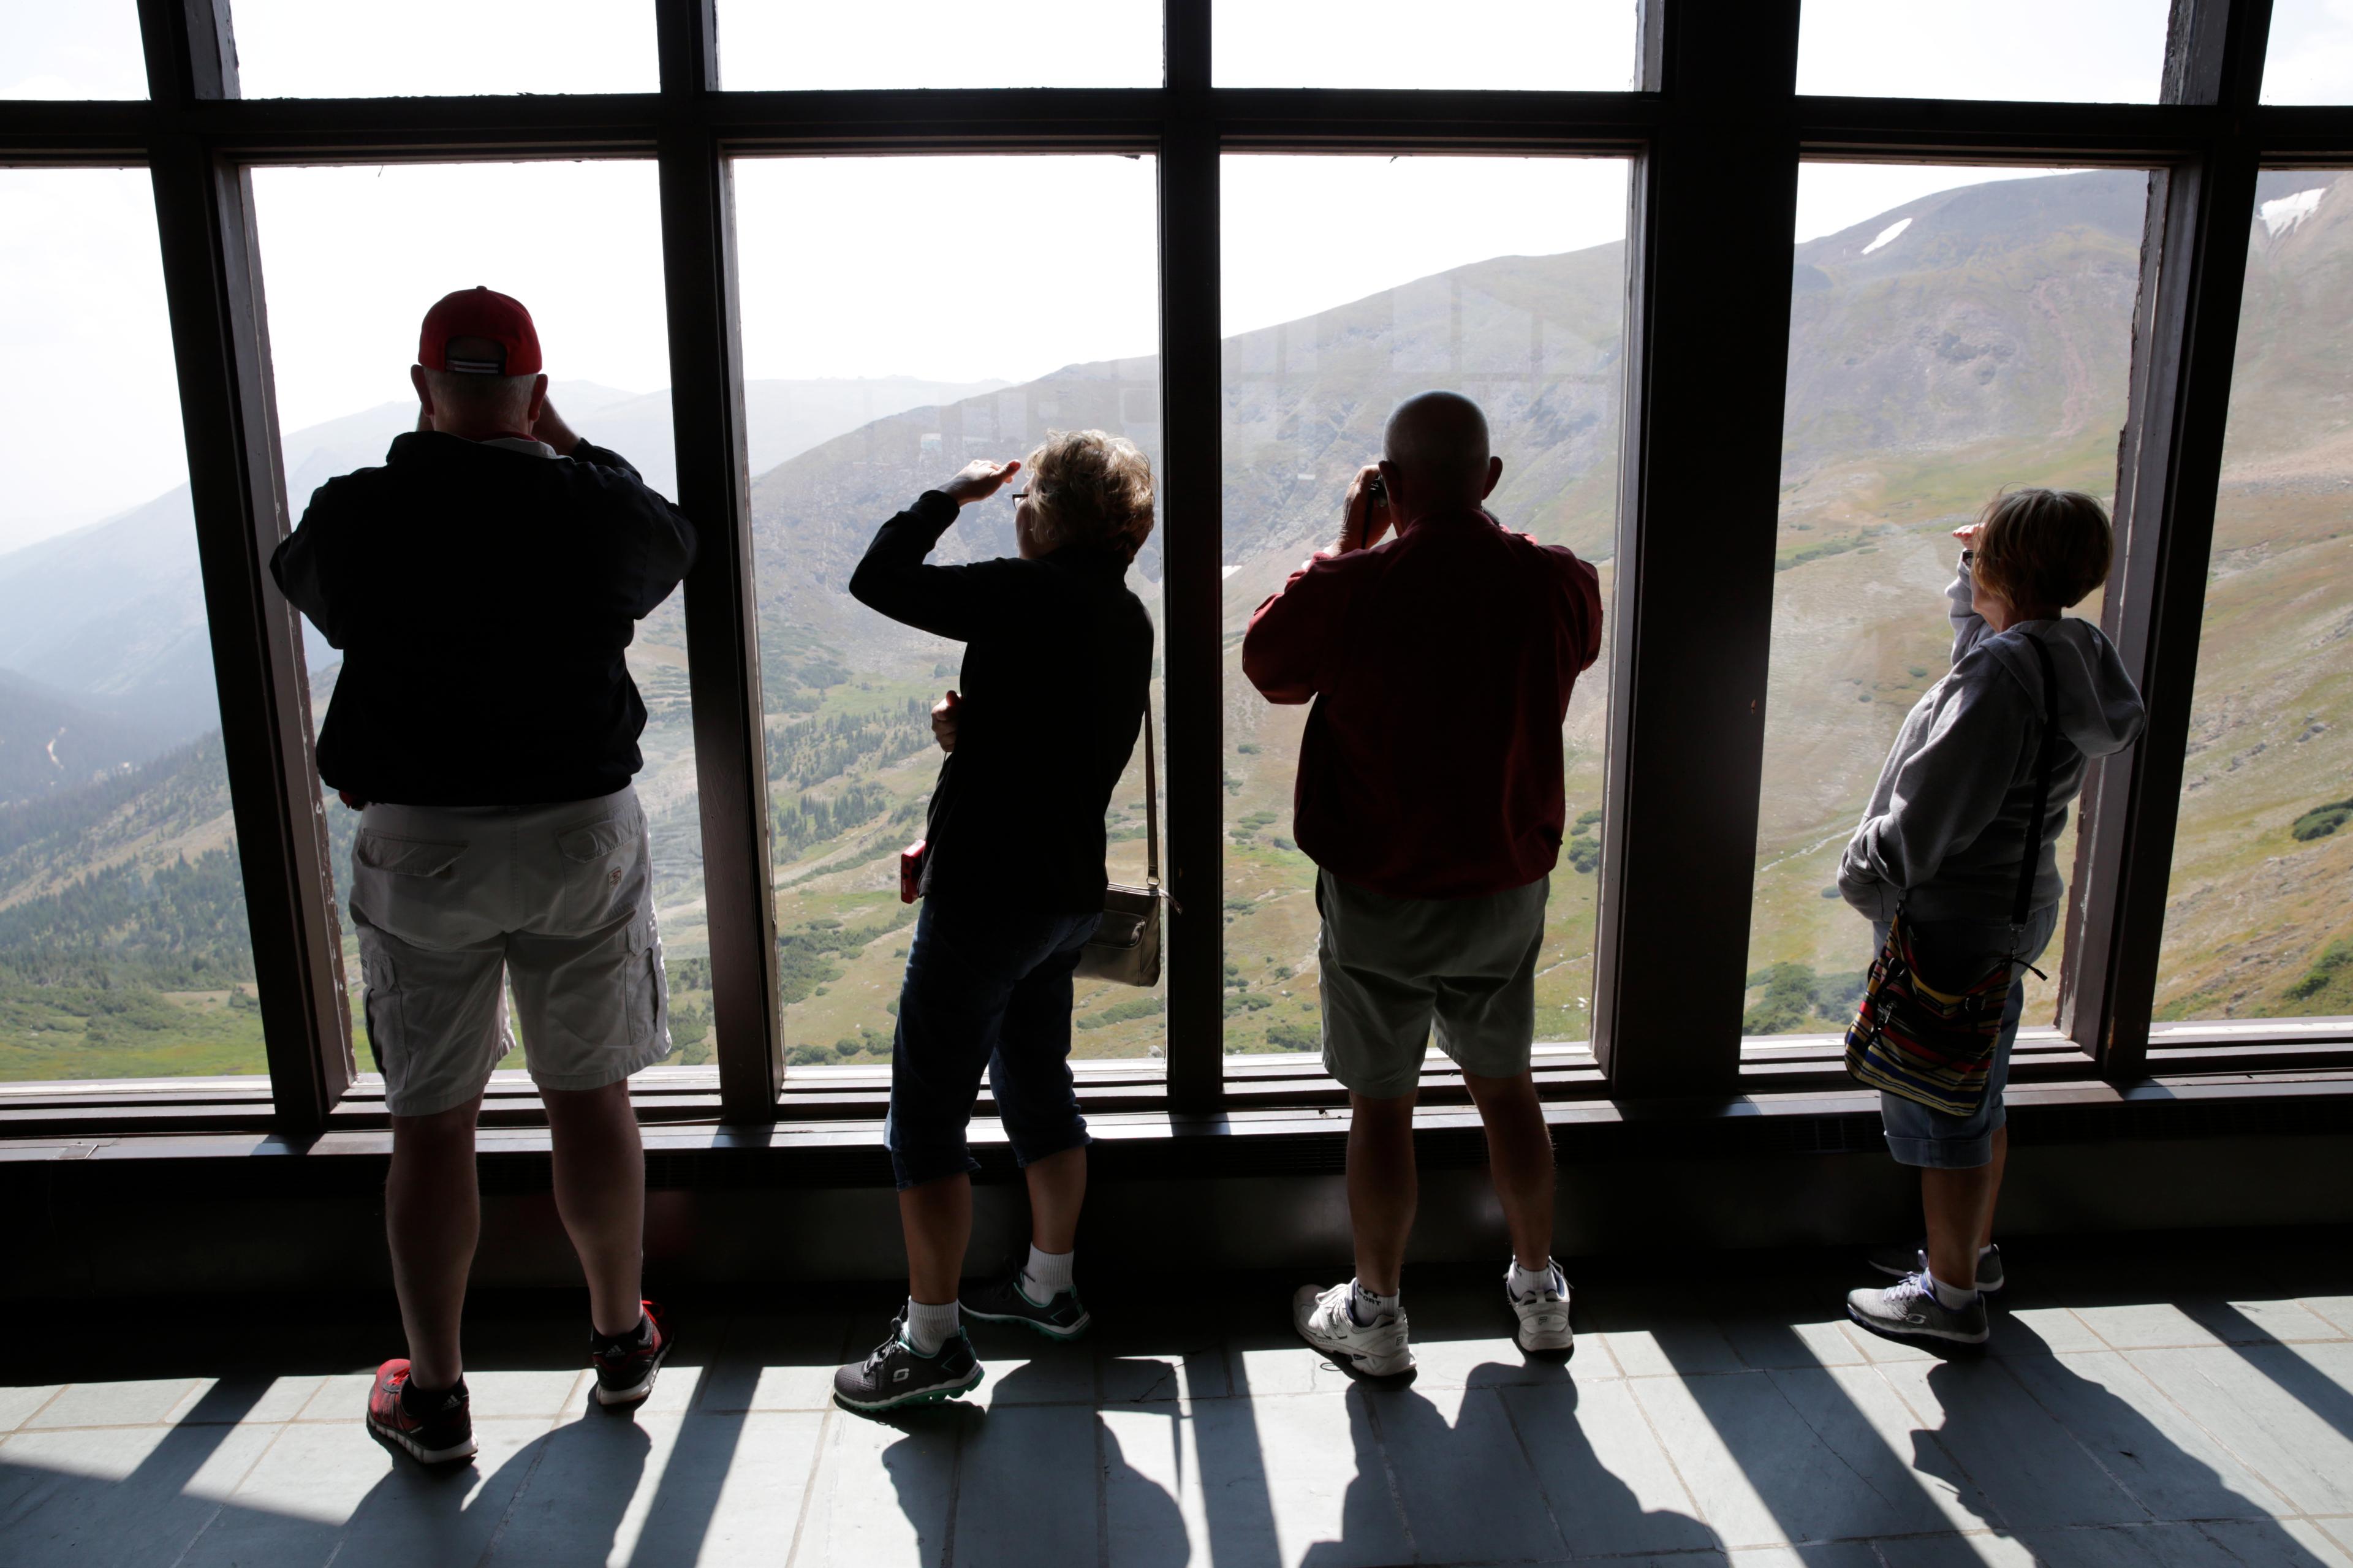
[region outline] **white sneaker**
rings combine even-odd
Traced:
[[[1514,1341],[1524,1352],[1573,1352],[1573,1333],[1570,1321],[1571,1291],[1556,1264],[1551,1269],[1552,1287],[1524,1296],[1514,1293],[1511,1284],[1512,1268],[1506,1267],[1506,1296],[1519,1321]]]
[[[1369,1377],[1398,1376],[1414,1370],[1415,1363],[1408,1342],[1408,1321],[1402,1309],[1384,1314],[1370,1325],[1358,1325],[1350,1310],[1351,1281],[1345,1281],[1320,1292],[1314,1286],[1302,1286],[1293,1299],[1293,1314],[1294,1327],[1303,1340],[1346,1369]]]

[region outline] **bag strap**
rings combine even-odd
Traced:
[[[2014,930],[2023,930],[2029,917],[2033,884],[2039,863],[2055,758],[2058,721],[2057,683],[2052,658],[2042,641],[2031,634],[2023,634],[2041,663],[2044,684],[2044,720],[2037,753],[2035,786],[2026,836],[2026,847],[2013,904],[2010,922]]]
[[[1159,845],[1156,797],[1156,770],[1152,705],[1147,682],[1143,723],[1146,770],[1146,810],[1148,832],[1147,887],[1156,892],[1160,880]]]

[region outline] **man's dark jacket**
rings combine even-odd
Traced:
[[[548,804],[597,797],[625,787],[643,763],[637,744],[647,713],[624,662],[636,622],[661,604],[693,562],[694,527],[617,454],[582,441],[569,457],[423,431],[397,437],[383,467],[360,469],[324,484],[270,562],[278,586],[345,658],[316,748],[326,784],[363,800],[442,806]]]
[[[958,513],[954,500],[930,490],[883,526],[849,581],[859,601],[896,621],[967,645],[961,669],[956,747],[944,763],[930,810],[928,888],[934,896],[991,898],[1009,906],[1079,913],[1101,909],[1106,882],[1104,812],[1137,742],[1151,673],[1154,633],[1149,615],[1124,582],[1126,562],[1119,552],[1071,544],[1036,560],[999,558],[965,565],[928,565],[924,558]]]

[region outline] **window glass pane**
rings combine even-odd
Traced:
[[[0,469],[11,503],[0,519],[0,1079],[47,1079],[264,1072],[266,1066],[195,542],[150,178],[144,170],[0,171]]]
[[[2017,171],[1805,164],[1799,184],[1800,240],[1797,252],[1746,1034],[1767,1037],[1844,1029],[1873,955],[1872,926],[1838,895],[1838,863],[1906,713],[1948,669],[1951,638],[1943,591],[1953,579],[1958,547],[1950,536],[2005,485],[2080,489],[2109,502],[2124,409],[2147,176],[2133,170],[2023,176]],[[2029,980],[2027,1026],[2050,1024],[2062,950],[2056,939],[2040,964],[2053,982]],[[2071,876],[2074,824],[2072,811],[2058,863]],[[1909,178],[1918,181],[1907,201],[1873,211]],[[2097,619],[2097,594],[2069,614]]]
[[[76,0],[70,5],[52,0],[0,0],[0,40],[5,40],[5,62],[0,64],[0,100],[145,99],[149,94],[135,0]]]
[[[898,899],[898,851],[921,836],[941,760],[927,722],[930,704],[962,680],[963,645],[908,628],[864,608],[845,592],[851,573],[881,524],[975,458],[1026,458],[1049,429],[1098,428],[1128,437],[1159,467],[1155,165],[1147,158],[1044,156],[743,160],[734,168],[744,350],[754,429],[752,500],[787,1063],[794,1068],[887,1061],[915,907]],[[1161,1055],[1164,994],[1082,980],[1077,988],[1073,1055],[1085,1059]],[[1144,881],[1144,753],[1140,743],[1108,811],[1110,875],[1125,884]],[[965,509],[931,559],[957,563],[1013,554],[1012,500],[1003,493]],[[1126,579],[1159,624],[1162,543],[1156,530]],[[922,237],[928,226],[963,226],[973,241],[949,248]],[[811,231],[876,237],[876,243],[810,246]]]
[[[405,0],[396,8],[370,0],[236,0],[234,17],[241,92],[244,97],[353,97],[654,91],[659,89],[653,0]]]
[[[2160,93],[2170,0],[2073,0],[2057,6],[2034,0],[1975,0],[1966,7],[1945,0],[1803,0],[1798,88],[1801,94],[2155,103]]]
[[[2353,4],[2346,0],[2274,0],[2262,97],[2265,102],[2340,104],[2353,101]]]
[[[290,510],[297,521],[318,487],[336,475],[385,463],[393,438],[416,427],[419,410],[409,379],[425,310],[448,290],[483,285],[517,297],[532,313],[551,381],[550,401],[584,438],[619,452],[663,495],[676,494],[656,168],[647,161],[258,169],[253,172]],[[675,593],[638,627],[627,664],[649,712],[635,784],[650,821],[657,910],[671,992],[673,1066],[713,1060],[699,817],[681,593]],[[342,658],[304,622],[315,723],[324,721]],[[337,888],[345,888],[356,817],[329,791],[326,797]],[[363,1016],[355,939],[346,919],[343,941],[355,1028]],[[499,213],[497,225],[449,221],[450,213]]]
[[[2353,337],[2346,324],[2353,296],[2353,175],[2337,170],[2265,173],[2253,224],[2156,999],[2158,1020],[2353,1015],[2353,534],[2347,501],[2353,489]]]
[[[1314,866],[1297,847],[1291,806],[1307,707],[1268,704],[1240,672],[1241,641],[1255,611],[1314,551],[1335,546],[1346,484],[1361,465],[1379,458],[1388,413],[1403,397],[1435,387],[1461,392],[1483,406],[1504,476],[1487,506],[1504,526],[1571,549],[1599,568],[1603,605],[1609,600],[1618,490],[1627,164],[1614,160],[1228,156],[1223,162],[1225,769],[1228,841],[1225,877],[1226,1051],[1232,1056],[1317,1051],[1321,1032]],[[1588,1040],[1607,698],[1606,658],[1577,679],[1564,733],[1568,839],[1551,882],[1537,990],[1539,1043]],[[1365,215],[1442,206],[1466,217],[1426,233],[1370,224]],[[1333,235],[1366,233],[1363,246],[1334,247]]]
[[[1216,0],[1213,35],[1213,80],[1221,87],[1562,90],[1629,90],[1634,86],[1638,9],[1635,0],[1472,0],[1449,7],[1444,26],[1432,26],[1429,7],[1411,0]]]
[[[1159,0],[904,0],[859,6],[777,5],[767,0],[720,0],[721,79],[729,90],[770,90],[933,88],[1157,87],[1163,79],[1162,13]]]

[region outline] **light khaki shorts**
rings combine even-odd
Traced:
[[[1507,1079],[1530,1070],[1535,1019],[1534,976],[1543,943],[1548,878],[1495,894],[1451,900],[1388,897],[1319,871],[1316,898],[1322,919],[1319,945],[1324,1068],[1344,1088],[1374,1099],[1394,1099],[1416,1089],[1434,1026],[1436,1045],[1467,1074]]]
[[[542,1089],[589,1089],[615,1083],[670,1054],[667,991],[651,892],[648,826],[632,788],[599,799],[537,807],[431,808],[372,804],[364,809],[353,853],[349,901],[362,961],[366,1029],[392,1115],[427,1116],[464,1104],[482,1091],[496,1063],[512,1048],[505,996],[511,983],[528,1068]]]

